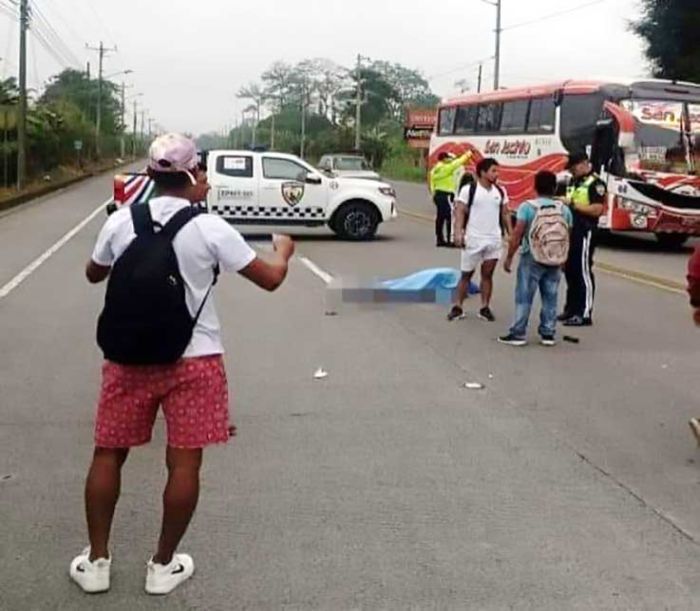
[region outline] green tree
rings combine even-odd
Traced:
[[[98,92],[98,82],[93,79],[89,79],[83,71],[68,69],[54,77],[39,100],[40,103],[48,104],[61,100],[66,100],[71,102],[84,113],[87,118],[94,123],[96,119]],[[101,125],[102,133],[115,135],[121,133],[121,108],[120,93],[117,85],[108,81],[103,81],[101,101]]]
[[[641,0],[642,17],[631,24],[632,30],[643,39],[646,45],[646,55],[650,62],[655,77],[676,80],[685,80],[700,82],[700,47],[697,36],[700,31],[700,3],[696,0]]]
[[[387,100],[392,117],[397,121],[403,121],[405,108],[410,106],[419,107],[434,107],[440,102],[440,98],[433,93],[428,82],[418,70],[408,68],[398,63],[392,63],[384,61],[376,61],[371,65],[371,69],[381,74],[383,78],[396,92],[396,96]]]

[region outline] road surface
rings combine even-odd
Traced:
[[[68,562],[86,544],[81,491],[89,458],[100,362],[93,331],[105,288],[88,286],[81,274],[103,217],[100,213],[18,283],[7,284],[96,209],[108,194],[109,178],[103,176],[0,217],[0,542],[0,609],[198,609],[688,609],[700,607],[700,458],[685,423],[700,412],[697,369],[700,335],[692,325],[685,297],[673,291],[600,273],[595,327],[578,333],[582,343],[517,349],[497,345],[495,337],[506,330],[512,313],[512,279],[499,271],[496,278],[495,325],[477,321],[473,302],[465,321],[447,323],[441,306],[343,307],[336,316],[324,316],[325,283],[299,257],[332,277],[371,276],[391,277],[426,267],[458,264],[455,251],[434,249],[430,223],[407,215],[381,229],[380,239],[368,244],[339,243],[326,229],[293,231],[299,241],[288,282],[277,294],[267,295],[237,278],[223,278],[215,296],[224,327],[238,439],[206,453],[200,506],[183,546],[197,561],[196,577],[164,601],[143,595],[144,566],[155,546],[164,478],[162,421],[151,445],[133,452],[127,464],[114,530],[112,591],[97,600],[83,595],[67,577]],[[605,258],[681,282],[685,255],[612,248],[599,253]],[[431,213],[419,186],[400,186],[402,206],[423,213]],[[249,230],[252,243],[263,252],[270,244]],[[464,389],[465,381],[485,384],[482,392]],[[325,381],[312,379],[318,366],[329,371]]]

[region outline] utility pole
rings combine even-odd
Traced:
[[[307,86],[306,79],[305,76],[302,82],[301,101],[301,135],[300,152],[300,156],[303,160],[305,154],[306,128],[306,116],[307,94]]]
[[[501,13],[502,5],[502,0],[496,0],[495,4],[497,13],[495,36],[496,34],[495,55],[494,80],[494,91],[498,91],[500,86],[500,67],[501,53],[500,49],[501,45],[501,40],[502,26],[501,21],[502,11]]]
[[[141,111],[141,120],[140,137],[143,142],[144,137],[145,127],[145,119],[146,111],[145,109]]]
[[[359,152],[361,147],[361,116],[362,94],[361,65],[362,57],[359,53],[357,57],[356,76],[357,85],[356,88],[356,100],[355,102],[356,106],[355,129],[355,152]]]
[[[153,118],[149,116],[148,121],[148,134],[149,142],[152,138],[152,125],[154,121],[154,119]]]
[[[125,117],[126,112],[125,105],[125,96],[126,86],[125,82],[122,82],[121,87],[121,117],[120,126],[121,130],[120,149],[120,156],[123,160],[125,157],[125,134],[126,130]]]
[[[483,64],[479,62],[478,74],[478,78],[477,93],[480,93],[482,88],[482,82]]]
[[[26,40],[26,34],[29,24],[28,0],[20,0],[20,39],[19,62],[19,112],[17,128],[18,136],[17,167],[17,187],[19,191],[24,187],[26,174],[26,159],[27,137],[26,129],[27,115],[27,95],[26,72],[27,51]]]
[[[137,119],[138,115],[137,104],[137,100],[134,100],[133,105],[133,120],[132,143],[132,155],[135,159],[137,155],[137,142],[136,144],[137,136]]]
[[[103,42],[100,41],[99,47],[91,47],[87,44],[85,49],[98,52],[99,59],[98,68],[98,79],[97,102],[95,133],[95,148],[96,156],[99,160],[101,154],[100,143],[101,122],[102,114],[102,100],[103,78],[103,64],[105,55],[111,52],[116,52],[116,47],[111,49],[105,48]]]

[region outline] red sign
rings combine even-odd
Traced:
[[[437,121],[437,109],[408,109],[406,115],[405,126],[410,129],[428,129],[432,131]]]

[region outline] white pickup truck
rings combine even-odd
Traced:
[[[203,154],[211,187],[206,204],[209,212],[219,215],[233,224],[322,226],[327,224],[340,238],[357,241],[371,239],[376,233],[379,224],[397,217],[395,190],[391,185],[380,181],[327,176],[298,157],[284,153],[217,150]],[[144,173],[115,176],[114,203],[108,209],[112,211],[122,206],[146,202],[153,196],[154,184]]]

